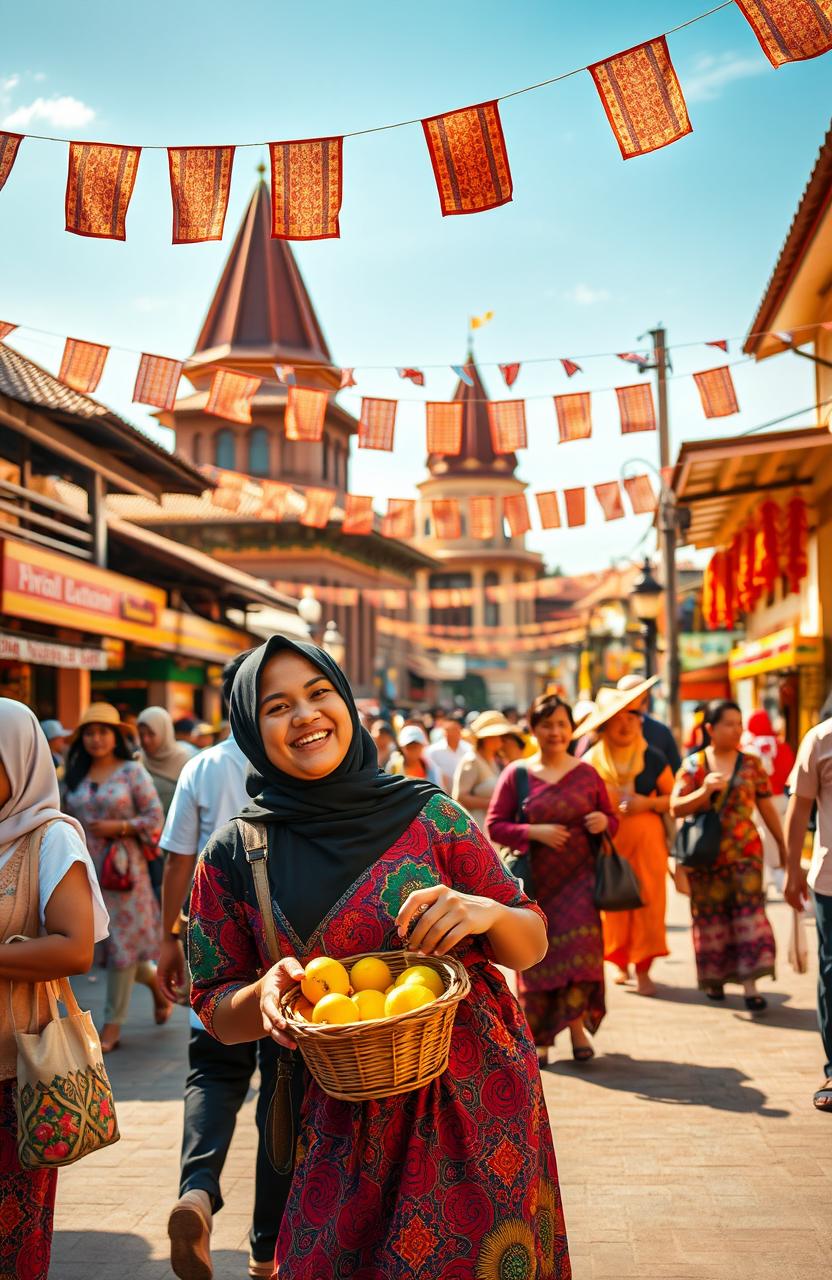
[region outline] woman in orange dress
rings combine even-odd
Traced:
[[[630,966],[634,966],[638,993],[647,997],[657,993],[649,971],[654,959],[668,954],[665,929],[667,846],[663,815],[668,812],[674,777],[663,754],[645,742],[641,727],[641,712],[635,709],[634,691],[643,694],[649,683],[625,694],[611,689],[599,690],[596,712],[590,718],[599,740],[583,758],[599,773],[621,820],[615,840],[618,852],[634,867],[645,905],[638,910],[603,913],[604,958],[619,968],[618,984],[629,981]]]

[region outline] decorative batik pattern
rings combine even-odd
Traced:
[[[731,415],[740,412],[729,365],[693,374],[704,412],[706,418],[717,418]]]
[[[737,0],[738,5],[752,28],[765,54],[775,68],[788,62],[814,58],[832,49],[832,3],[828,0]]]
[[[83,236],[125,240],[125,220],[137,173],[141,149],[137,147],[71,142],[69,149],[68,173],[65,199],[66,231]]]
[[[563,495],[566,512],[567,526],[571,528],[584,525],[586,521],[586,497],[585,488],[581,487],[564,489]]]
[[[281,1280],[335,1280],[349,1258],[349,1272],[379,1280],[400,1280],[404,1275],[459,1280],[565,1280],[571,1275],[554,1153],[535,1051],[525,1021],[500,972],[492,964],[487,940],[477,937],[462,943],[455,952],[468,969],[472,990],[456,1011],[448,1069],[429,1085],[405,1095],[362,1104],[343,1103],[326,1095],[310,1077],[303,1105],[298,1159],[275,1251]],[[439,883],[536,912],[467,814],[445,796],[436,796],[385,853],[356,880],[304,943],[274,902],[279,947],[304,963],[321,953],[343,958],[357,950],[400,949],[394,918],[411,890]],[[198,864],[191,907],[193,1003],[209,1029],[219,1002],[269,964],[261,920],[243,851],[210,844]]]
[[[557,529],[561,527],[561,519],[557,495],[555,491],[535,493],[542,529]]]
[[[683,94],[671,61],[665,37],[662,36],[592,65],[588,69],[594,81],[624,159],[645,154],[672,143],[692,131]]]
[[[272,195],[272,238],[311,240],[340,236],[339,216],[342,199],[342,136],[270,144]]]
[[[110,348],[106,346],[67,337],[65,344],[58,377],[60,381],[82,393],[93,393],[99,384]]]
[[[460,401],[426,403],[426,421],[427,451],[429,455],[457,456],[461,451],[464,404]]]
[[[512,199],[512,181],[497,100],[426,119],[422,123],[435,177],[443,216],[473,213],[502,205]]]
[[[487,408],[489,425],[493,450],[495,454],[513,453],[517,448],[527,448],[527,438],[525,408],[525,402],[520,400],[488,401]]]
[[[415,534],[415,501],[408,499],[389,498],[386,513],[381,522],[381,531],[384,536],[405,541],[413,538]]]
[[[494,497],[489,495],[473,496],[469,499],[469,531],[472,538],[484,540],[490,540],[494,538],[497,526],[496,509],[496,501]]]
[[[553,396],[556,410],[560,443],[581,439],[590,438],[592,434],[591,397],[590,392]]]
[[[55,1075],[48,1085],[41,1081],[35,1089],[27,1082],[19,1096],[24,1132],[18,1134],[18,1153],[22,1166],[35,1168],[66,1165],[86,1154],[118,1141],[119,1135],[109,1082],[103,1061],[82,1071],[70,1071],[63,1075]]]
[[[298,520],[301,525],[314,528],[324,528],[328,523],[335,501],[336,496],[333,490],[312,487],[305,490],[306,505],[304,511]]]
[[[635,515],[654,513],[657,506],[657,500],[648,475],[644,474],[623,479],[623,485]]]
[[[647,384],[635,384],[615,389],[619,407],[621,430],[622,434],[656,430],[656,421],[651,387]]]
[[[389,451],[393,449],[397,405],[397,401],[393,400],[363,397],[362,401],[358,431],[358,447],[362,448]]]
[[[346,494],[344,519],[342,525],[342,533],[353,535],[367,535],[372,533],[374,528],[374,519],[373,500],[372,496]]]
[[[0,322],[0,342],[4,341],[18,326],[14,324],[6,322]]]
[[[601,507],[606,521],[616,520],[624,517],[625,513],[620,488],[617,480],[594,485],[595,495]]]
[[[247,424],[252,423],[251,408],[252,401],[261,384],[261,379],[225,369],[217,369],[213,376],[209,391],[205,412],[236,423]]]
[[[194,147],[168,148],[169,167],[173,210],[173,244],[190,243],[222,239],[228,201],[235,147],[221,147]]]
[[[505,495],[503,499],[503,513],[508,525],[512,537],[521,537],[531,529],[531,522],[525,493],[514,494]]]
[[[287,405],[285,415],[285,436],[288,441],[321,441],[323,434],[324,423],[328,399],[327,390],[289,386]]]
[[[23,136],[16,133],[0,132],[0,189],[1,191],[12,170]]]
[[[20,1165],[17,1152],[16,1081],[9,1079],[0,1081],[0,1277],[7,1277],[11,1280],[47,1280],[50,1267],[54,1205],[57,1182],[57,1168],[25,1169]]]
[[[291,491],[291,486],[278,482],[264,479],[259,482],[262,492],[262,504],[260,514],[261,518],[269,518],[277,522],[281,521],[286,513],[288,498]]]
[[[164,410],[172,410],[175,404],[177,390],[185,362],[166,357],[144,353],[141,357],[133,392],[133,402],[151,405]]]
[[[431,514],[434,530],[434,535],[440,540],[457,540],[462,536],[460,504],[457,499],[436,499],[431,501]]]

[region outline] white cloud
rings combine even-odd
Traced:
[[[48,99],[40,97],[28,104],[17,108],[3,119],[3,127],[26,131],[32,124],[43,124],[57,128],[79,128],[91,122],[95,116],[94,110],[86,104],[70,96],[55,96]]]
[[[583,306],[589,306],[610,300],[610,292],[603,288],[596,289],[583,282],[579,282],[572,288],[564,293],[563,298]]]
[[[735,81],[765,73],[768,69],[769,63],[757,56],[743,56],[727,51],[719,55],[701,54],[694,60],[692,72],[681,77],[682,88],[686,99],[689,103],[712,101],[718,98],[725,87]]]
[[[41,82],[45,81],[47,77],[45,73],[41,72],[34,73],[34,77],[35,82]]]
[[[20,84],[20,76],[15,73],[3,79],[0,83],[0,92],[8,93],[15,89]]]

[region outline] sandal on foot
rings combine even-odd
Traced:
[[[582,1063],[587,1062],[595,1057],[595,1049],[591,1045],[573,1046],[572,1051],[574,1061]]]
[[[813,1100],[813,1104],[816,1109],[832,1113],[832,1078],[827,1078],[821,1088],[814,1093]]]
[[[751,1012],[762,1012],[768,1007],[767,1000],[760,995],[744,996],[744,1001],[746,1009]]]
[[[704,993],[709,1000],[716,1001],[723,1001],[725,998],[725,993],[723,987],[714,987],[706,989]]]

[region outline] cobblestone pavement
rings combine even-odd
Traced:
[[[693,988],[694,971],[685,900],[671,903],[669,942],[672,955],[655,966],[660,996],[652,1001],[610,984],[609,1013],[597,1039],[598,1057],[585,1068],[574,1065],[565,1042],[543,1076],[563,1188],[575,1280],[648,1280],[827,1280],[832,1270],[832,1121],[810,1105],[820,1078],[822,1055],[814,1014],[815,938],[809,927],[810,974],[797,977],[786,961],[788,912],[780,901],[769,907],[778,939],[779,973],[766,1015],[752,1020],[737,993],[720,1006],[709,1005]],[[163,1029],[154,1027],[147,990],[136,988],[122,1046],[109,1060],[123,1138],[114,1148],[94,1155],[60,1174],[52,1280],[159,1280],[168,1277],[166,1220],[176,1193],[188,1020],[180,1009]],[[245,1280],[254,1147],[252,1099],[241,1112],[224,1179],[225,1207],[215,1220],[214,1251],[217,1280]],[[100,1015],[104,978],[76,983],[81,1003]]]

